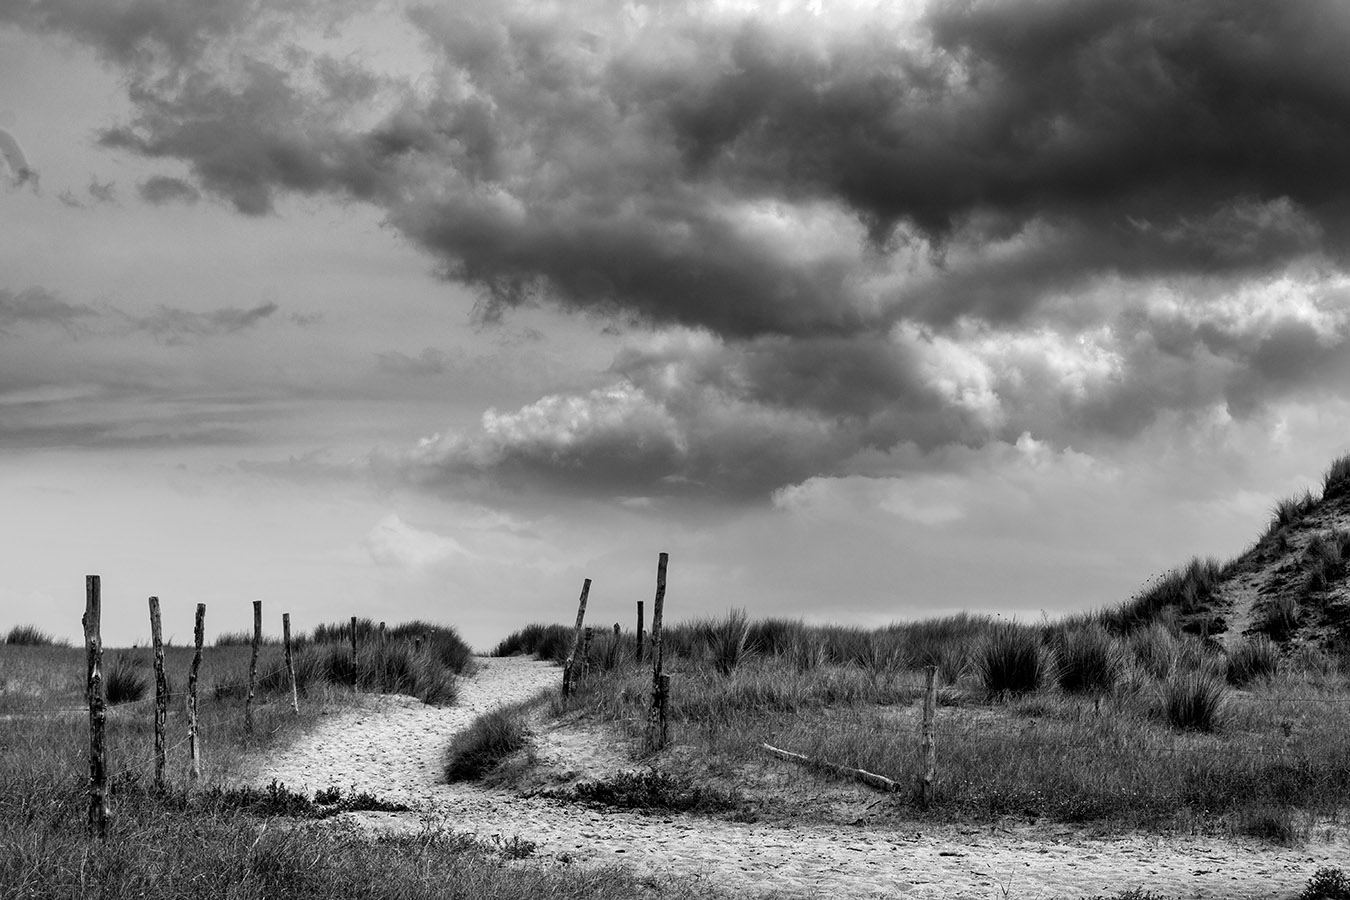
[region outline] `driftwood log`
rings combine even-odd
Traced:
[[[879,790],[893,792],[900,790],[900,785],[893,780],[864,770],[812,759],[804,755],[774,747],[766,743],[761,745],[761,750],[779,759],[815,768],[820,768],[840,776],[857,780]]]

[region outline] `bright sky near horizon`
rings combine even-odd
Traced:
[[[108,643],[144,640],[148,594],[163,598],[167,633],[188,640],[195,602],[207,602],[209,633],[249,628],[252,599],[263,598],[271,633],[288,610],[299,628],[354,616],[450,621],[480,648],[528,621],[571,621],[583,576],[595,579],[588,619],[631,625],[635,600],[651,597],[657,551],[671,552],[668,612],[674,619],[728,610],[867,625],[968,609],[1031,619],[1123,601],[1149,577],[1194,555],[1236,555],[1258,534],[1276,500],[1312,484],[1350,442],[1350,6],[1330,0],[1259,4],[1229,0],[979,0],[925,4],[667,2],[331,2],[327,0],[18,0],[0,8],[0,631],[22,621],[76,639],[87,572],[103,576]]]

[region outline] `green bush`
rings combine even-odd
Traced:
[[[1058,684],[1065,692],[1094,695],[1105,694],[1113,691],[1123,672],[1124,656],[1120,646],[1101,625],[1091,625],[1058,632],[1054,641],[1057,663],[1055,673]]]
[[[1262,635],[1245,641],[1233,648],[1227,659],[1226,676],[1228,683],[1238,687],[1244,686],[1257,680],[1274,676],[1279,669],[1279,650],[1272,640]]]
[[[1215,730],[1222,722],[1225,698],[1224,683],[1214,675],[1202,671],[1196,672],[1177,672],[1163,683],[1160,695],[1161,716],[1175,729],[1205,732]]]
[[[1039,690],[1048,678],[1050,671],[1046,657],[1034,629],[1012,623],[999,624],[987,635],[976,654],[975,663],[986,691],[991,695],[1021,695]]]
[[[518,708],[496,709],[478,718],[466,729],[456,734],[446,752],[444,773],[448,782],[476,780],[488,773],[507,757],[526,746],[529,734],[523,711]]]

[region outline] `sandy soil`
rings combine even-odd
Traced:
[[[1140,888],[1177,898],[1294,897],[1319,866],[1350,866],[1350,840],[1345,833],[1323,835],[1301,848],[1278,848],[1257,841],[1141,835],[1095,839],[1061,827],[1006,830],[923,826],[923,830],[870,830],[864,827],[743,824],[691,816],[602,811],[478,786],[440,784],[440,759],[451,734],[494,706],[525,699],[558,683],[558,668],[524,658],[482,659],[479,674],[462,684],[460,704],[450,709],[433,709],[407,697],[375,697],[367,708],[337,715],[280,756],[258,762],[252,778],[261,785],[276,779],[294,789],[355,788],[409,804],[417,813],[355,815],[373,829],[418,830],[429,823],[489,839],[518,838],[538,844],[534,858],[549,862],[625,864],[647,874],[672,873],[751,893],[850,898],[1076,898]],[[556,732],[542,736],[537,753],[552,767],[609,770],[623,761],[614,745],[576,733]]]

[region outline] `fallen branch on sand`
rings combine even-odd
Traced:
[[[900,790],[900,785],[893,780],[864,770],[812,759],[804,755],[774,747],[766,743],[761,745],[761,749],[776,758],[812,767],[824,769],[838,775],[855,779],[879,790],[893,792]]]

